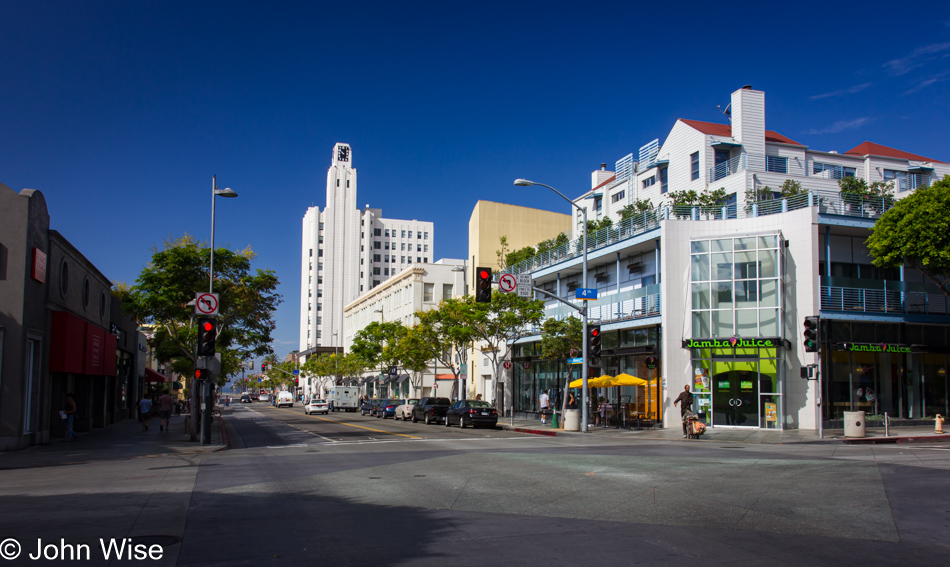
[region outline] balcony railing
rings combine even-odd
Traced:
[[[716,181],[735,173],[741,169],[747,169],[747,154],[743,153],[717,165],[709,170],[709,177],[710,181]]]
[[[867,218],[877,218],[892,207],[895,201],[894,197],[864,197],[830,191],[808,191],[782,199],[774,199],[745,204],[740,208],[737,204],[706,207],[683,205],[653,209],[626,219],[612,227],[602,229],[588,234],[588,252],[631,238],[659,227],[660,223],[668,219],[700,221],[751,218],[777,214],[813,206],[819,207],[819,213]],[[582,255],[584,249],[579,238],[509,267],[506,272],[517,274],[532,272]]]
[[[821,309],[828,310],[884,314],[920,314],[943,315],[950,314],[950,306],[945,295],[918,291],[900,291],[884,289],[873,289],[821,286]]]

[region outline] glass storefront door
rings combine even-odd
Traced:
[[[714,360],[711,384],[713,390],[712,403],[712,425],[717,426],[736,426],[759,427],[758,389],[759,383],[758,368],[759,360],[736,360],[730,361]]]

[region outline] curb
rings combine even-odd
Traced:
[[[925,442],[946,442],[950,441],[950,434],[936,434],[929,436],[899,436],[879,437],[857,438],[848,438],[842,439],[842,443],[851,445],[870,444],[907,444]]]
[[[557,433],[554,431],[548,431],[517,427],[513,428],[509,427],[505,428],[512,431],[545,436],[557,436]]]

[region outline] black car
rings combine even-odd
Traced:
[[[493,428],[497,426],[498,414],[489,402],[478,400],[460,400],[447,410],[445,418],[446,427],[457,423],[461,429],[468,425],[476,427],[480,425],[485,425]]]
[[[446,413],[453,403],[447,398],[441,398],[432,397],[428,398],[422,398],[417,405],[412,408],[411,419],[413,424],[422,419],[426,424],[444,422]]]
[[[376,399],[368,399],[363,401],[360,407],[360,411],[361,415],[375,415],[376,409],[381,401],[382,400]]]
[[[241,396],[241,403],[252,403],[252,401],[250,395],[246,394],[245,394]]]

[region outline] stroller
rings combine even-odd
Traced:
[[[698,414],[688,410],[683,416],[683,423],[686,427],[687,437],[691,439],[699,439],[702,434],[706,432],[706,426],[699,418]]]

